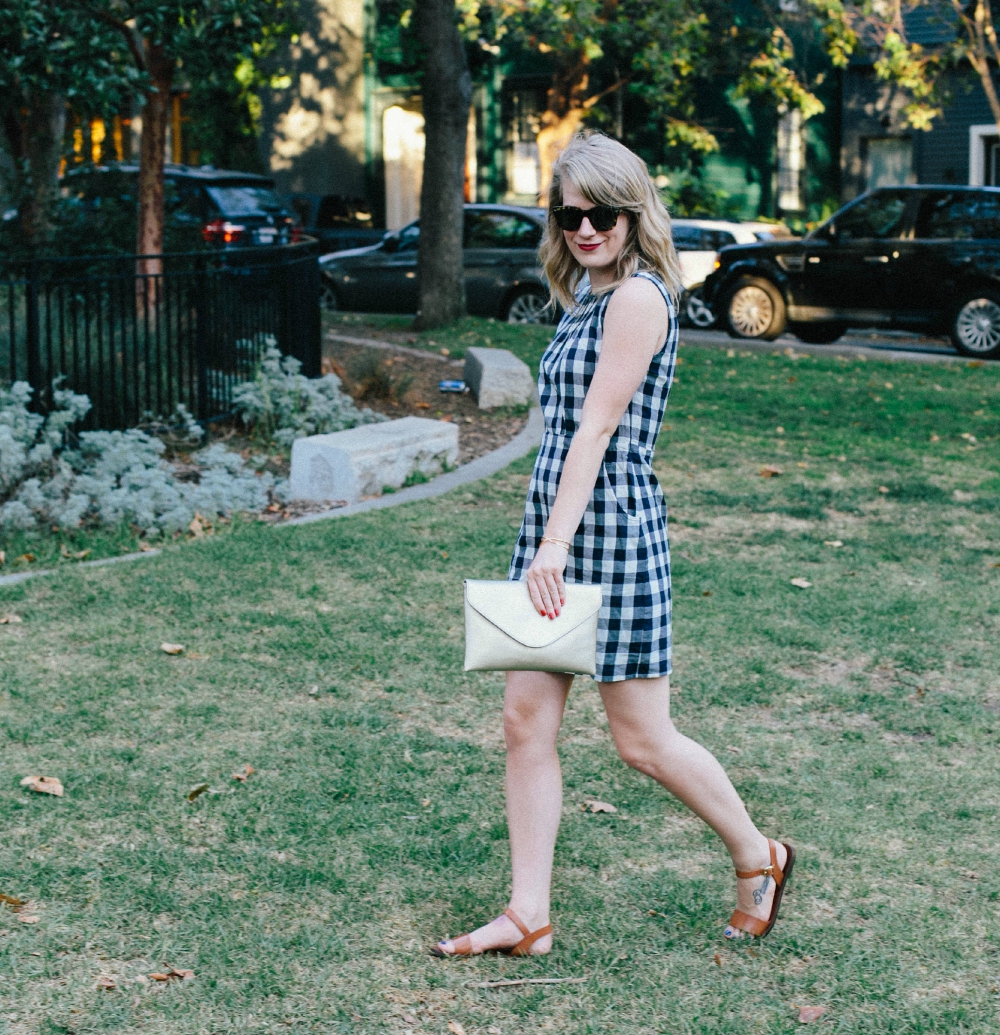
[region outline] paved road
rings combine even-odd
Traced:
[[[859,356],[883,360],[904,360],[920,362],[969,362],[968,358],[957,355],[947,339],[922,336],[899,331],[857,331],[846,334],[835,343],[828,345],[808,345],[788,333],[773,342],[758,342],[732,338],[725,331],[682,329],[680,335],[681,343],[719,348],[746,350],[761,352],[783,352],[790,348],[800,354]]]

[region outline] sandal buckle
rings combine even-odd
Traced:
[[[770,864],[761,869],[762,875],[773,876],[774,870],[773,864]]]

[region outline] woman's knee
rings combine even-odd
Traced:
[[[554,746],[559,725],[554,726],[545,710],[530,701],[505,701],[503,712],[505,742],[508,750],[534,746],[549,748]]]
[[[677,733],[672,721],[657,729],[654,736],[647,730],[616,732],[615,741],[619,755],[628,766],[647,775],[657,777],[668,764],[672,753],[672,743]]]

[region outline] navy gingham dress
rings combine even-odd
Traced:
[[[651,467],[654,445],[660,430],[676,360],[678,328],[674,304],[662,280],[644,271],[635,274],[659,288],[669,312],[666,343],[651,361],[646,378],[633,397],[611,439],[592,496],[575,535],[564,576],[567,583],[602,584],[603,600],[598,627],[596,681],[605,682],[662,676],[671,672],[671,593],[666,509],[663,495]],[[529,486],[525,512],[507,579],[523,580],[544,533],[572,437],[579,425],[585,396],[593,377],[601,348],[604,317],[612,293],[594,296],[585,278],[577,292],[577,305],[563,316],[541,362],[538,382],[545,429]]]

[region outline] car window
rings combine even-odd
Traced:
[[[861,200],[834,218],[838,239],[843,240],[868,239],[872,238],[885,239],[901,236],[907,204],[907,196],[904,192],[880,191]]]
[[[708,230],[705,235],[707,239],[708,247],[704,250],[710,250],[717,251],[726,246],[737,243],[735,237],[731,232],[720,230]]]
[[[1000,197],[991,193],[967,191],[929,193],[922,198],[917,218],[916,237],[924,239],[938,239],[959,240],[1000,238]]]
[[[466,213],[465,248],[536,248],[541,240],[542,228],[532,221],[510,213],[486,211]]]
[[[677,251],[697,251],[704,250],[702,242],[703,231],[700,227],[692,226],[679,226],[675,224],[672,229],[674,246]]]
[[[265,216],[285,213],[285,209],[277,195],[269,188],[254,186],[207,186],[207,192],[223,216],[229,217],[248,216]]]
[[[397,249],[398,252],[407,251],[417,251],[419,244],[419,236],[420,232],[419,223],[413,223],[402,229],[399,235],[399,245]]]

